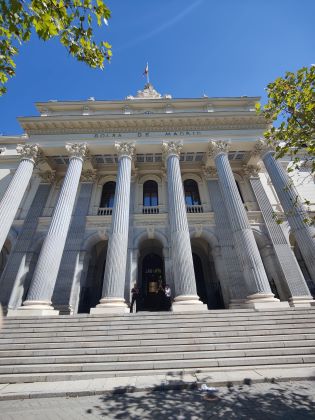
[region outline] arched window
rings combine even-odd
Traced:
[[[197,182],[191,179],[189,179],[184,181],[185,202],[187,206],[201,205],[199,191]]]
[[[115,190],[116,186],[116,182],[112,181],[108,182],[103,185],[101,200],[100,205],[101,208],[112,208],[114,203]]]
[[[143,185],[143,206],[158,206],[158,183],[152,180],[148,180],[150,181],[146,181]]]

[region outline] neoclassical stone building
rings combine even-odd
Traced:
[[[314,230],[305,223],[306,211],[302,204],[304,197],[311,201],[310,212],[315,210],[314,180],[307,167],[289,177],[286,171],[289,160],[277,161],[262,138],[267,123],[255,111],[256,97],[176,99],[158,94],[149,83],[136,96],[117,101],[97,101],[92,98],[86,101],[36,103],[39,116],[18,118],[25,134],[16,137],[2,136],[0,160],[0,276],[0,295],[2,306],[8,315],[33,315],[89,313],[119,313],[128,311],[131,287],[137,282],[141,292],[138,310],[165,310],[160,288],[169,283],[172,291],[172,311],[188,311],[227,308],[310,306],[315,292],[315,249]],[[282,224],[277,224],[277,218],[285,219]]]

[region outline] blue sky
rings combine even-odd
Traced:
[[[23,46],[17,59],[17,76],[9,82],[7,94],[0,99],[0,134],[17,134],[22,132],[15,117],[36,114],[34,102],[53,99],[62,100],[84,100],[92,96],[99,100],[121,99],[143,87],[145,80],[142,74],[148,60],[151,81],[160,93],[170,93],[174,97],[226,96],[263,96],[266,84],[289,70],[294,71],[300,67],[315,63],[315,0],[110,0],[106,2],[112,11],[112,17],[100,36],[113,45],[113,62],[103,71],[90,69],[67,54],[66,50],[55,40],[44,43],[35,38]]]

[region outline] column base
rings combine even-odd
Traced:
[[[315,303],[314,299],[310,296],[292,296],[292,297],[288,299],[290,307],[310,307],[313,305],[315,305]]]
[[[91,314],[93,315],[98,314],[110,315],[115,314],[119,314],[128,313],[129,309],[123,298],[118,298],[112,297],[114,298],[102,298],[99,303],[95,308],[91,308],[90,313]]]
[[[191,312],[196,311],[194,312],[204,311],[208,310],[207,305],[202,303],[201,301],[200,301],[198,296],[190,295],[180,295],[175,298],[173,303],[172,306],[172,311],[175,312]]]
[[[287,302],[280,302],[280,300],[273,297],[275,296],[271,293],[257,293],[252,295],[248,295],[246,300],[242,306],[242,308],[253,309],[284,309],[289,308],[289,303]]]
[[[22,306],[16,309],[8,309],[7,314],[8,317],[13,317],[34,316],[59,316],[59,311],[54,309],[51,302],[43,301],[25,301]]]
[[[230,303],[229,304],[229,309],[239,309],[243,308],[243,306],[245,302],[245,300],[243,299],[231,299]]]

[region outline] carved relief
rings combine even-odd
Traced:
[[[88,170],[83,170],[81,174],[80,182],[95,182],[97,177],[97,175],[96,171],[91,169],[86,169]]]
[[[86,157],[88,149],[87,148],[87,144],[85,143],[66,143],[65,147],[70,157],[70,158],[75,157],[83,159]]]
[[[115,145],[114,145],[119,159],[120,158],[124,156],[130,157],[128,158],[133,159],[135,154],[135,144],[130,142],[126,142],[120,143],[116,142]]]
[[[39,145],[37,144],[29,145],[31,144],[26,144],[24,145],[18,144],[16,148],[17,152],[20,156],[21,159],[25,159],[30,160],[34,163],[35,163],[37,158],[39,154]]]
[[[204,177],[207,179],[217,178],[218,177],[216,168],[213,166],[203,166],[202,169]]]
[[[55,172],[53,171],[47,171],[43,172],[39,172],[38,175],[40,178],[40,182],[46,184],[52,184],[55,180]]]
[[[163,159],[165,159],[165,160],[171,155],[175,155],[178,157],[179,157],[183,147],[183,145],[181,141],[170,141],[168,142],[162,142],[162,149]]]
[[[219,140],[220,141],[215,141],[211,140],[209,143],[208,150],[208,158],[213,159],[218,155],[224,153],[228,153],[230,146],[231,145],[227,142]]]
[[[247,178],[255,178],[259,177],[259,173],[261,169],[262,168],[258,165],[248,165],[244,164],[243,166],[242,164],[242,175]]]
[[[139,99],[159,99],[163,98],[161,94],[156,91],[151,83],[146,83],[143,90],[140,90],[138,91],[136,96],[135,97],[131,95],[127,96],[126,99],[130,100]],[[171,95],[167,94],[168,95],[164,95],[164,98],[170,99],[171,97]]]

